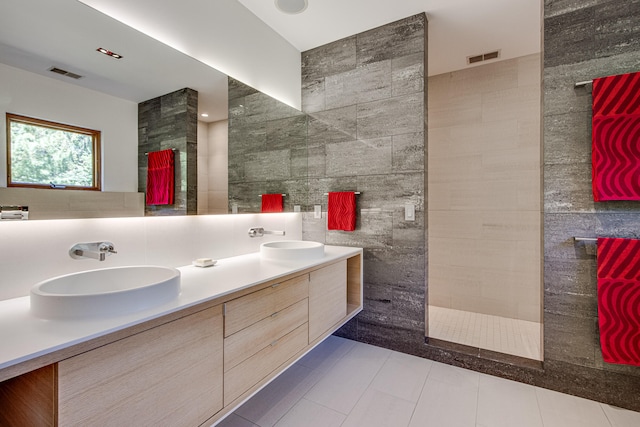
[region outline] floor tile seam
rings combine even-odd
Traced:
[[[434,364],[436,362],[433,362],[429,364],[429,369],[426,376],[425,377],[421,388],[420,393],[414,405],[412,413],[410,419],[409,417],[409,422],[408,426],[411,426],[412,423],[416,412],[418,408],[418,406],[422,400],[422,397],[425,392],[425,386],[430,375]]]
[[[310,399],[305,399],[305,397],[315,386],[323,377],[323,373],[320,372],[314,382],[310,385],[305,393],[300,394],[293,404],[274,422],[273,426],[275,426],[285,417],[304,399],[311,402],[318,404]],[[273,427],[271,426],[265,426],[259,425],[259,427]]]

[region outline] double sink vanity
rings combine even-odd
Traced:
[[[197,426],[214,424],[236,408],[355,315],[362,310],[362,249],[322,245],[314,242],[280,241],[262,245],[260,252],[223,259],[211,267],[184,266],[177,269],[153,266],[116,267],[58,277],[40,284],[32,290],[32,296],[0,302],[0,425],[33,426],[142,425]]]

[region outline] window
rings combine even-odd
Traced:
[[[51,188],[85,190],[100,190],[100,131],[81,128],[7,113],[7,186],[22,187]]]

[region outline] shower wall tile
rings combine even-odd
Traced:
[[[545,19],[544,32],[545,56],[544,62],[545,68],[553,67],[564,64],[571,64],[589,60],[595,58],[593,47],[596,39],[595,16],[595,8],[585,8],[550,17]]]
[[[302,105],[309,118],[308,136],[309,152],[309,206],[320,204],[323,211],[322,219],[314,219],[312,213],[303,214],[303,235],[311,239],[339,245],[364,247],[364,310],[338,333],[365,342],[370,339],[383,339],[390,348],[404,349],[423,341],[425,332],[426,267],[425,181],[425,98],[424,71],[426,67],[426,16],[421,14],[302,53]],[[323,194],[331,191],[359,191],[356,201],[358,219],[355,232],[326,230],[327,197]],[[404,221],[404,207],[407,202],[416,205],[416,222]]]

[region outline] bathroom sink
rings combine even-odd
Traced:
[[[262,259],[278,261],[297,261],[318,259],[324,257],[324,244],[311,241],[274,241],[260,244],[260,255]]]
[[[180,294],[180,272],[174,268],[158,266],[126,266],[86,271],[60,276],[43,281],[33,286],[30,293],[31,313],[37,317],[57,319],[80,318],[125,314],[158,306],[175,298]]]

